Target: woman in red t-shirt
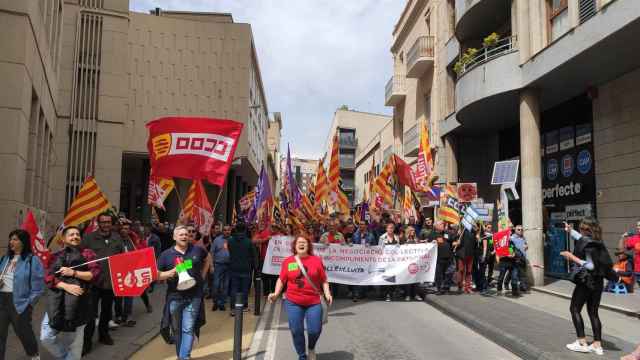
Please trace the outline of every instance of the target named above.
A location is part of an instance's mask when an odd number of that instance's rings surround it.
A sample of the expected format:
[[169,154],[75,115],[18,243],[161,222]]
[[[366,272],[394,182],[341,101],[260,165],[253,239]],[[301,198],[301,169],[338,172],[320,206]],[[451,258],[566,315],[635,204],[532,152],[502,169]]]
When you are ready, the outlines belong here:
[[[330,306],[333,301],[322,259],[313,255],[313,245],[305,235],[298,235],[292,245],[292,252],[294,256],[287,257],[282,264],[279,277],[276,283],[275,291],[267,296],[270,303],[274,302],[281,293],[285,284],[287,285],[284,302],[294,346],[300,360],[316,360],[316,355],[314,350],[322,329],[322,309],[320,295],[316,289],[322,289],[327,302]],[[310,285],[300,269],[296,259],[297,257],[314,285]],[[305,318],[307,322],[308,344],[308,355],[305,345],[304,322]]]

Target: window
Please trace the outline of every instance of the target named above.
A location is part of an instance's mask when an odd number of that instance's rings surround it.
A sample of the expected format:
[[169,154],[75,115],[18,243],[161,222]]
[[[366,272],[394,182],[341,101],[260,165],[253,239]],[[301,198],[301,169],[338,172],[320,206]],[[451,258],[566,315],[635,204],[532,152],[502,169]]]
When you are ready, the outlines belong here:
[[356,146],[355,133],[353,130],[347,130],[341,129],[339,132],[339,142],[341,146]]
[[355,165],[354,158],[354,153],[350,152],[341,152],[339,155],[340,163],[341,167],[352,167]]
[[549,29],[550,41],[554,41],[560,37],[569,30],[570,25],[568,7],[568,0],[548,0],[548,23]]

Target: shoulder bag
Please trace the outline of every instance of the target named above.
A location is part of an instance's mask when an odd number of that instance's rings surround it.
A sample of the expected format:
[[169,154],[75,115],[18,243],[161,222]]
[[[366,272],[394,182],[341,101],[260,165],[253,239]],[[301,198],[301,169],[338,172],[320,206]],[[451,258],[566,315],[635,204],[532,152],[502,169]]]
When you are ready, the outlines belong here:
[[322,293],[310,278],[307,273],[302,263],[296,254],[295,259],[301,272],[313,289],[319,294],[321,302],[322,312],[322,324],[328,324],[328,305]]

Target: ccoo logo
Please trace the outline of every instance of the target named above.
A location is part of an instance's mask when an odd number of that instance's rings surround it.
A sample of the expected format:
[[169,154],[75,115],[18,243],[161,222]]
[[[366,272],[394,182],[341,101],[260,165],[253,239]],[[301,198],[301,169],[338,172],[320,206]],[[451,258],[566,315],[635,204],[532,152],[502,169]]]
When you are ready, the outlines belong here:
[[168,155],[194,155],[203,156],[227,162],[235,139],[217,134],[203,133],[166,133],[154,137],[152,141],[155,159],[158,159]]
[[556,159],[550,159],[547,164],[547,178],[552,181],[556,179],[558,174],[558,163]]
[[591,169],[592,165],[592,160],[590,152],[587,150],[583,150],[578,154],[577,159],[577,169],[582,175],[586,175]]

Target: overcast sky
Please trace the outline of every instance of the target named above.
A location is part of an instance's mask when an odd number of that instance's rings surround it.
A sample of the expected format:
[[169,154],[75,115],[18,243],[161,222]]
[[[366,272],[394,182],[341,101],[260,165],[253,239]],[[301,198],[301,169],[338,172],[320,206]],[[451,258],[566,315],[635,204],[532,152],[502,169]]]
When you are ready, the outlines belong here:
[[169,10],[223,12],[233,13],[234,22],[251,23],[258,54],[268,107],[271,112],[280,111],[283,118],[283,154],[289,142],[294,156],[318,158],[322,155],[324,144],[334,111],[344,103],[354,110],[390,114],[392,109],[384,106],[384,87],[392,72],[392,62],[390,50],[393,27],[405,5],[405,0],[130,0],[131,10],[145,12],[156,7]]

